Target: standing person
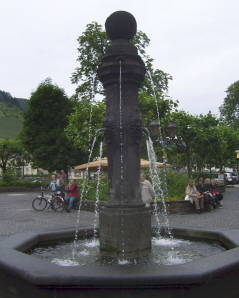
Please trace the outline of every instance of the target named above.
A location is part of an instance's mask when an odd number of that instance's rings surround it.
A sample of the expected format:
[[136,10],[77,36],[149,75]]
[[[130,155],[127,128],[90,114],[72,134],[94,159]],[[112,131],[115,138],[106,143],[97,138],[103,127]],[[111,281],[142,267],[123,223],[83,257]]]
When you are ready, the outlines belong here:
[[143,173],[142,172],[140,176],[141,186],[141,190],[142,200],[146,203],[146,207],[150,207],[150,203],[151,203],[153,198],[155,197],[155,193],[153,188],[151,184],[147,179],[146,181],[146,175]]
[[63,180],[65,185],[67,185],[67,176],[64,171],[65,170],[61,170],[61,172],[60,176]]
[[198,190],[196,189],[195,185],[195,181],[191,179],[190,179],[188,183],[188,185],[186,189],[186,195],[190,196],[189,197],[190,202],[193,204],[194,201],[196,209],[196,210],[198,214],[200,214],[204,212],[204,196],[200,194]]
[[48,184],[48,189],[49,189],[54,192],[55,192],[57,187],[56,186],[56,180],[55,175],[52,175],[51,178],[52,179],[49,185]]
[[70,186],[65,189],[68,194],[67,198],[65,200],[65,204],[69,202],[68,208],[66,209],[65,209],[67,213],[69,213],[72,207],[75,200],[78,196],[79,192],[79,189],[77,185],[75,180],[73,178],[70,182]]
[[64,181],[60,176],[60,174],[57,174],[56,185],[56,191],[59,191],[64,192],[64,185],[65,185]]

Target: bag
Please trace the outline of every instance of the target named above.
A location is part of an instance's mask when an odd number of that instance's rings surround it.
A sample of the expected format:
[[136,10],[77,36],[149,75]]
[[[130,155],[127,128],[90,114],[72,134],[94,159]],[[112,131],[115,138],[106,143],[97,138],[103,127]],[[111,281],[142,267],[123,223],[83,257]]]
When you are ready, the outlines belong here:
[[188,195],[186,195],[184,199],[185,200],[190,200]]

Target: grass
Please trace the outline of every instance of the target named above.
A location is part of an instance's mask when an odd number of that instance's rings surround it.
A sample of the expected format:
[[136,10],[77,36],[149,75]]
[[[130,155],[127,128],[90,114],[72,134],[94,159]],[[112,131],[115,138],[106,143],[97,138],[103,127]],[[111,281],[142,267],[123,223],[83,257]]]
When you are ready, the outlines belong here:
[[6,117],[2,116],[4,117],[0,117],[0,138],[5,139],[14,139],[21,130],[22,128],[22,119],[18,118]]

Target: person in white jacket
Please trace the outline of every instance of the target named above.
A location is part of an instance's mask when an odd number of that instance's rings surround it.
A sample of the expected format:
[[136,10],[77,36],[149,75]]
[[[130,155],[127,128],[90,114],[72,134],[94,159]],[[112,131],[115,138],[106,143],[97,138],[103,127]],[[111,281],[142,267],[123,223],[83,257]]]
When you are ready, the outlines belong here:
[[142,172],[140,176],[141,186],[141,190],[142,200],[146,203],[146,207],[150,207],[150,204],[154,198],[155,197],[155,193],[153,188],[151,184],[147,179],[146,181],[146,175],[143,173]]

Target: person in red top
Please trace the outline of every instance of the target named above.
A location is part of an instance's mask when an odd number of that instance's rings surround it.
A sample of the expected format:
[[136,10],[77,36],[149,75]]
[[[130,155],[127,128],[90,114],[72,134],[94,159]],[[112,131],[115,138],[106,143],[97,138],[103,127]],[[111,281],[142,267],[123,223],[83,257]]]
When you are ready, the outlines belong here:
[[69,213],[72,207],[75,200],[78,196],[79,192],[79,189],[77,185],[75,180],[73,178],[70,182],[70,186],[65,188],[65,189],[68,194],[67,198],[65,200],[65,204],[68,203],[70,204],[68,206],[67,209],[65,209],[67,213]]

